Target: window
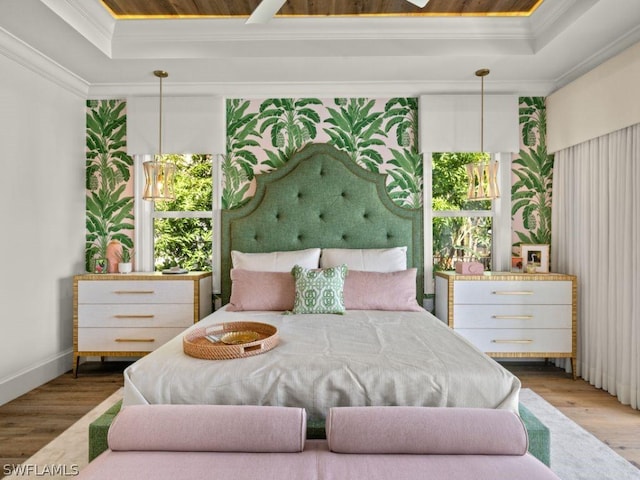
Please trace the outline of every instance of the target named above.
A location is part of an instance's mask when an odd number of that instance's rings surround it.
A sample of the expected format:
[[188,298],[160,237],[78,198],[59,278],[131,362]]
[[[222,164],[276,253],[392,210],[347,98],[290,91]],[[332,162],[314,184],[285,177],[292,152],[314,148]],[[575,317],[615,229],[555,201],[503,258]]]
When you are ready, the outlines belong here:
[[[510,269],[511,244],[510,215],[510,154],[506,153],[489,154],[485,153],[448,153],[429,153],[424,156],[425,182],[425,258],[433,257],[432,265],[425,264],[425,279],[426,291],[429,295],[434,292],[433,281],[433,272],[440,270],[455,270],[455,262],[472,260],[482,262],[486,270],[502,271]],[[493,201],[471,201],[466,198],[468,185],[465,164],[489,160],[491,157],[499,162],[498,181],[501,196]]]
[[175,200],[168,202],[157,202],[154,206],[153,218],[154,262],[155,271],[177,266],[191,270],[210,271],[212,266],[212,184],[212,161],[210,155],[170,155],[170,160],[176,164]]
[[[142,271],[158,271],[178,265],[189,270],[212,271],[212,261],[214,220],[213,209],[214,199],[213,195],[214,173],[212,155],[168,155],[164,157],[176,164],[175,200],[167,202],[152,202],[140,200],[136,208],[136,218],[142,220],[137,222],[136,237],[136,244],[141,246],[138,259],[141,263]],[[137,158],[139,167],[147,160],[146,156]],[[136,187],[141,190],[142,185]]]
[[435,153],[432,157],[432,180],[433,262],[435,270],[454,270],[456,261],[477,261],[482,262],[486,270],[491,270],[492,240],[492,202],[488,200],[482,201],[471,201],[467,199],[467,175],[465,164],[489,161],[489,155],[481,153]]

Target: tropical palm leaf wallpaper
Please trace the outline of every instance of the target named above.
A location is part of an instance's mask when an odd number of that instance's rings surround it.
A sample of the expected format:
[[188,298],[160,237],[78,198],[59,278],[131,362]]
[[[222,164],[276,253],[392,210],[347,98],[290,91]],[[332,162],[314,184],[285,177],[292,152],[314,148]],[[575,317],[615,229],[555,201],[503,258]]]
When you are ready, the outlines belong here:
[[551,244],[551,217],[552,179],[554,156],[547,153],[546,136],[546,116],[545,99],[541,97],[520,97],[520,110],[521,146],[519,154],[512,159],[512,173],[513,177],[511,190],[512,202],[511,210],[514,254],[519,257],[519,245],[524,244]]
[[[226,103],[227,134],[225,155],[221,163],[223,179],[222,208],[238,208],[253,195],[255,176],[282,166],[293,154],[309,142],[331,143],[348,154],[352,160],[363,168],[387,175],[387,189],[395,204],[408,208],[421,208],[423,201],[423,176],[422,159],[417,146],[418,112],[417,98],[370,99],[366,98],[272,98],[262,100],[228,99]],[[93,259],[105,256],[108,243],[116,239],[128,247],[133,247],[133,159],[126,154],[126,102],[122,100],[92,100],[87,102],[86,129],[86,269],[91,272]],[[520,104],[521,148],[512,165],[512,225],[514,254],[518,255],[520,243],[551,243],[551,195],[553,156],[546,152],[546,112],[543,97],[521,97]]]
[[131,249],[134,245],[130,235],[134,228],[132,183],[133,159],[126,154],[126,102],[122,100],[91,100],[87,102],[86,125],[86,235],[85,264],[87,271],[93,271],[93,261],[97,258],[105,258],[109,242],[116,240]]
[[227,154],[222,163],[223,181],[222,208],[237,208],[251,198],[255,187],[253,183],[255,175],[276,169],[284,164],[292,155],[309,142],[329,143],[346,152],[355,163],[370,171],[388,174],[387,188],[391,197],[398,205],[409,208],[419,208],[422,204],[423,175],[422,162],[417,145],[417,98],[397,98],[387,99],[347,98],[324,99],[312,98],[274,98],[263,100],[227,99]]

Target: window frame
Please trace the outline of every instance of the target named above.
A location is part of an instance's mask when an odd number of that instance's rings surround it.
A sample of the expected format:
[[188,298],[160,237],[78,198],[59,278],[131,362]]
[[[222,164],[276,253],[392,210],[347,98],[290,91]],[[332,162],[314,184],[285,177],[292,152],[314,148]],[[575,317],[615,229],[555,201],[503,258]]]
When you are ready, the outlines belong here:
[[221,201],[220,160],[218,154],[209,154],[212,161],[212,195],[210,211],[156,211],[154,202],[142,199],[144,188],[144,173],[142,163],[153,160],[153,154],[134,155],[134,214],[135,218],[134,243],[135,247],[134,258],[137,271],[146,272],[155,272],[154,233],[154,220],[165,218],[212,218],[212,259],[213,289],[214,293],[220,293],[219,273],[220,257],[219,239],[215,232],[220,232],[220,209]]

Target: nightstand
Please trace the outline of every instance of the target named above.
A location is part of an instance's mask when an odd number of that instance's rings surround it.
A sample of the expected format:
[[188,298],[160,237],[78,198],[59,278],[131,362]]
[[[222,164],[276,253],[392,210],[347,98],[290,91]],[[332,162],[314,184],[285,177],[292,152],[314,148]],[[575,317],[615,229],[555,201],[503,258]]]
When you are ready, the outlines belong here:
[[576,330],[577,280],[575,276],[554,273],[540,274],[521,274],[506,272],[488,272],[478,275],[463,275],[452,272],[436,272],[436,316],[485,353],[493,357],[512,357],[570,358],[574,377],[576,357]]
[[74,349],[73,376],[77,376],[78,363],[81,356],[142,356],[154,350],[196,322],[212,312],[212,278],[210,272],[191,272],[186,274],[168,275],[156,273],[106,274],[87,274],[75,276],[73,285],[74,297],[73,339]]

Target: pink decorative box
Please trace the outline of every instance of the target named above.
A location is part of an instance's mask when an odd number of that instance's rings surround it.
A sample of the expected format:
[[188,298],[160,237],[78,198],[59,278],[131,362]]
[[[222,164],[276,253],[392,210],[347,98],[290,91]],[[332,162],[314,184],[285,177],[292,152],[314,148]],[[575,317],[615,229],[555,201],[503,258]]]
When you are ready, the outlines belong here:
[[476,262],[457,262],[455,266],[456,273],[461,274],[465,274],[469,275],[476,274],[481,274],[485,271],[482,263]]

